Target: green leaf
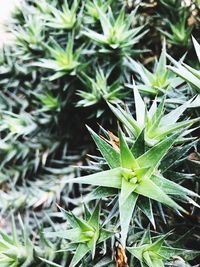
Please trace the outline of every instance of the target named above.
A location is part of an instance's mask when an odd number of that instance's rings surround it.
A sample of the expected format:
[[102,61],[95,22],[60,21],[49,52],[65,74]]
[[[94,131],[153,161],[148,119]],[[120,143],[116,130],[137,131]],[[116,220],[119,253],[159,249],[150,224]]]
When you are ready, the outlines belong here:
[[199,44],[193,36],[192,35],[192,39],[195,49],[199,62],[200,62],[200,45]]
[[146,109],[145,104],[140,95],[138,89],[136,85],[135,87],[135,83],[133,80],[133,88],[135,104],[136,113],[136,117],[137,121],[140,125],[142,127],[144,126],[144,122]]
[[137,184],[133,184],[129,182],[124,178],[122,180],[121,190],[120,197],[120,205],[123,205],[126,200],[133,191],[134,193],[134,191],[137,186]]
[[72,213],[66,211],[62,208],[58,206],[62,213],[64,217],[65,217],[72,227],[78,227],[83,231],[93,230],[92,229],[92,228],[87,222],[82,219],[77,217]]
[[121,165],[123,168],[132,169],[137,168],[139,167],[136,161],[136,160],[131,152],[131,151],[128,146],[128,145],[125,140],[123,136],[123,134],[121,130],[119,128],[119,132],[120,148],[121,164]]
[[122,168],[121,167],[113,169],[85,176],[79,178],[71,179],[68,180],[67,183],[72,183],[89,184],[97,186],[101,186],[115,188],[121,188],[122,170]]
[[[74,242],[80,242],[80,239],[82,231],[81,232],[80,228],[75,228],[68,230],[64,230],[64,229],[60,231],[45,233],[45,236],[49,238],[57,238],[57,237],[66,239],[71,240]],[[81,239],[82,242],[88,240],[88,238],[84,238],[86,239],[84,240]]]
[[146,245],[142,245],[144,246],[134,247],[127,247],[127,250],[135,257],[141,262],[143,262],[143,253],[144,249],[148,246]]
[[149,133],[153,132],[154,134],[154,132],[158,127],[162,117],[164,110],[165,98],[163,97],[161,102],[160,103],[158,107],[153,115],[150,120],[150,126],[148,130]]
[[120,196],[119,199],[119,206],[120,216],[121,234],[121,238],[122,246],[125,247],[127,235],[129,227],[130,222],[132,217],[133,212],[137,201],[138,195],[134,193],[133,193],[129,195],[129,196],[124,203],[120,203]]
[[155,230],[156,228],[156,227],[153,213],[151,200],[149,198],[143,197],[141,196],[138,202],[138,205],[141,210],[147,217],[153,226]]
[[113,232],[105,229],[103,227],[100,231],[100,236],[97,242],[98,243],[104,242],[104,241],[113,236]]
[[137,121],[130,115],[132,114],[130,114],[125,111],[119,106],[118,105],[116,109],[113,105],[112,106],[109,102],[108,104],[110,108],[122,124],[124,124],[132,134],[136,137],[139,135],[142,129],[139,125]]
[[180,132],[178,132],[166,138],[162,141],[153,147],[144,154],[140,156],[137,160],[138,163],[140,167],[146,167],[150,166],[153,171],[158,165],[167,152],[171,147],[176,140],[180,134]]
[[156,253],[160,253],[159,252],[165,240],[168,236],[172,234],[172,232],[170,232],[166,234],[161,236],[162,237],[160,237],[152,244],[148,246],[148,250],[152,251]]
[[76,250],[75,255],[74,255],[70,264],[69,267],[75,267],[89,251],[90,250],[89,247],[85,244],[79,244],[79,245]]
[[100,215],[100,203],[98,203],[95,208],[88,222],[90,225],[96,229],[99,229]]
[[153,175],[151,178],[152,181],[167,194],[173,195],[177,195],[182,197],[185,198],[186,198],[187,195],[195,197],[199,197],[198,194],[197,194],[190,190],[185,188],[182,186],[174,182],[164,178],[163,176],[159,176]]
[[139,185],[136,187],[135,192],[139,194],[147,197],[151,199],[155,200],[172,208],[176,210],[180,210],[180,211],[184,212],[186,211],[173,200],[161,189],[154,183],[150,179],[146,179],[146,180],[141,181]]
[[105,159],[110,167],[111,168],[116,168],[120,166],[120,156],[118,152],[110,145],[96,134],[91,128],[87,127],[89,131],[90,132],[92,137],[100,151],[102,155]]
[[145,129],[143,129],[140,133],[136,140],[131,149],[131,151],[135,158],[136,158],[140,157],[143,153],[144,155],[145,149],[145,142],[144,135]]

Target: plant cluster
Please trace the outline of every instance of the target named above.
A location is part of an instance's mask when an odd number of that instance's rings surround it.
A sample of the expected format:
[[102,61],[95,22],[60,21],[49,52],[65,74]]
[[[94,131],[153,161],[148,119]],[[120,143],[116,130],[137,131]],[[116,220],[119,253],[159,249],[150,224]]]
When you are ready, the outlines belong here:
[[5,44],[0,50],[0,196],[0,267],[43,267],[47,266],[62,267],[70,266],[103,267],[133,267],[196,266],[200,262],[199,209],[200,149],[199,134],[200,112],[200,40],[198,34],[200,26],[199,19],[200,6],[199,1],[169,0],[148,1],[78,0],[28,0],[21,3],[12,16],[8,26],[14,37],[12,45]]

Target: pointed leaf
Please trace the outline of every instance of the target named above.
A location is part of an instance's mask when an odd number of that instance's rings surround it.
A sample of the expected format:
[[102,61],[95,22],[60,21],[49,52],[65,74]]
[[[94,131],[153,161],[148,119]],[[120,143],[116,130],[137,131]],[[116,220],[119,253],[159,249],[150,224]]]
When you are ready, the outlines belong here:
[[138,200],[138,205],[141,210],[147,217],[153,226],[155,230],[156,229],[154,217],[152,208],[152,204],[150,199],[145,197],[141,197],[139,201]]
[[153,147],[144,154],[140,156],[137,160],[138,163],[140,167],[146,167],[151,166],[151,168],[152,170],[156,168],[160,162],[167,152],[171,147],[176,140],[180,134],[181,133],[176,133],[166,138],[162,141]]
[[135,158],[137,158],[143,154],[144,154],[145,150],[145,142],[144,135],[145,129],[143,129],[140,133],[136,140],[131,149],[131,151]]
[[79,244],[79,246],[77,248],[75,253],[69,266],[70,267],[75,267],[89,251],[90,250],[86,244]]
[[123,204],[120,203],[120,197],[119,200],[119,208],[120,216],[121,234],[121,238],[122,246],[125,247],[127,235],[129,227],[130,222],[132,217],[133,212],[137,201],[138,195],[134,193],[133,193],[129,195],[129,196]]
[[120,156],[118,152],[110,145],[96,134],[91,128],[87,127],[92,136],[92,137],[100,151],[102,155],[105,159],[110,167],[111,168],[116,168],[120,166]]
[[120,168],[117,168],[89,175],[78,178],[68,180],[67,183],[72,183],[89,184],[97,186],[101,186],[115,188],[121,188],[122,170],[122,168],[118,167]]
[[138,164],[137,164],[136,160],[131,152],[131,151],[128,146],[128,145],[125,140],[123,136],[123,134],[121,130],[119,128],[119,132],[120,148],[121,164],[122,167],[124,168],[131,169],[138,168]]
[[180,211],[184,212],[186,211],[173,200],[162,190],[154,183],[149,179],[147,179],[143,181],[136,187],[135,192],[139,194],[147,197],[157,201],[170,207],[176,210],[180,210]]

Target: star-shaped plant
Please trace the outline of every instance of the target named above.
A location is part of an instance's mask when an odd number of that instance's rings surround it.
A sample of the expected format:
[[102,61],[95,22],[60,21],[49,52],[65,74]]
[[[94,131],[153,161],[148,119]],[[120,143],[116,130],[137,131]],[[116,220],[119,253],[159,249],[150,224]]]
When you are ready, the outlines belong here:
[[107,101],[114,104],[121,102],[121,99],[127,94],[123,92],[122,91],[122,87],[119,80],[117,80],[110,85],[108,83],[108,78],[110,74],[109,70],[105,76],[105,74],[103,70],[99,68],[96,72],[96,76],[95,79],[92,78],[87,75],[88,74],[82,73],[80,78],[87,87],[87,91],[78,91],[78,95],[82,98],[77,104],[77,106],[81,106],[86,107],[94,105],[99,103],[103,101]]
[[[151,72],[143,65],[135,61],[130,58],[127,60],[127,64],[129,67],[131,69],[138,75],[140,80],[139,81],[136,86],[138,90],[146,94],[151,95],[162,95],[166,93],[169,89],[175,88],[182,84],[184,81],[179,77],[178,77],[171,71],[167,68],[166,49],[165,42],[163,46],[162,52],[158,61],[156,59],[154,66],[153,72]],[[128,87],[133,88],[133,85],[127,84],[126,84]]]
[[[200,70],[195,69],[184,63],[180,61],[180,62],[177,61],[170,56],[168,54],[168,57],[174,65],[175,66],[168,66],[168,68],[178,75],[183,79],[189,83],[199,94],[200,92]],[[195,38],[192,38],[197,57],[200,64],[200,46],[198,42],[197,42]]]
[[17,26],[13,32],[16,39],[16,43],[20,49],[18,52],[19,54],[19,51],[25,55],[27,60],[28,59],[34,56],[36,52],[44,50],[43,49],[43,43],[45,36],[44,26],[44,22],[38,14],[34,14],[29,16],[24,16],[25,23],[23,27],[21,25],[17,25]]
[[23,237],[22,235],[23,240],[20,240],[17,234],[16,226],[14,220],[13,216],[12,218],[12,235],[7,234],[1,230],[0,233],[0,265],[3,267],[19,267],[21,266],[26,267],[30,266],[33,262],[34,256],[34,250],[33,245],[31,241],[28,237],[28,235],[24,227],[23,228]]
[[200,120],[199,118],[189,120],[179,121],[180,118],[183,113],[191,104],[192,100],[187,101],[182,105],[175,109],[165,115],[165,107],[164,109],[165,101],[164,97],[157,107],[156,99],[153,103],[148,112],[147,107],[144,102],[139,93],[137,87],[133,84],[134,88],[135,107],[136,113],[136,119],[134,119],[130,112],[123,109],[119,106],[115,107],[113,105],[109,104],[110,107],[116,116],[126,128],[127,130],[134,139],[138,138],[138,137],[144,128],[144,135],[145,141],[148,146],[152,146],[158,143],[166,137],[179,129],[185,129],[178,140],[179,142],[183,142],[191,139],[185,137],[187,134],[196,129],[197,128],[187,129],[196,122]]
[[64,0],[64,2],[62,6],[62,10],[60,10],[49,4],[48,6],[49,10],[51,13],[51,15],[47,17],[47,26],[58,29],[68,29],[68,30],[73,28],[76,22],[77,18],[77,10],[79,6],[79,2],[78,0],[74,0],[70,9],[68,2],[68,0]]
[[182,13],[184,12],[180,13],[178,22],[174,23],[167,19],[166,22],[167,26],[169,27],[169,31],[159,28],[159,30],[163,35],[167,37],[168,41],[173,44],[180,46],[184,46],[187,47],[190,40],[190,36],[193,28],[192,26],[188,26],[187,21],[188,17],[188,13],[186,12]]
[[[162,159],[180,135],[180,132],[170,135],[147,151],[144,150],[144,132],[141,133],[135,142],[130,148],[127,142],[128,140],[124,135],[120,129],[119,132],[119,149],[114,148],[96,134],[90,129],[93,138],[111,170],[108,170],[78,178],[68,180],[69,183],[74,182],[72,183],[89,184],[109,188],[114,188],[118,190],[119,194],[119,208],[121,229],[122,241],[123,246],[125,246],[126,239],[130,222],[139,196],[143,196],[147,198],[152,199],[168,206],[178,211],[185,212],[185,210],[172,199],[169,195],[175,196],[188,201],[190,196],[198,196],[195,193],[171,181],[164,178],[158,171],[158,167]],[[150,214],[152,213],[151,203],[147,208]],[[105,189],[108,195],[110,194],[109,190]]]
[[100,204],[98,203],[91,214],[88,209],[86,215],[86,219],[82,219],[76,216],[72,213],[68,212],[61,208],[60,209],[64,217],[70,225],[71,229],[64,230],[46,234],[49,237],[58,237],[66,239],[77,245],[76,251],[69,266],[69,267],[73,267],[77,265],[86,254],[91,251],[93,259],[95,255],[96,245],[106,240],[114,233],[105,229],[100,226]]
[[74,39],[73,35],[70,35],[68,38],[66,49],[64,49],[54,40],[52,40],[52,46],[46,45],[48,46],[46,46],[49,51],[52,58],[53,59],[40,59],[40,62],[34,64],[40,67],[55,70],[56,74],[51,76],[49,79],[52,80],[59,78],[67,74],[74,75],[76,72],[76,70],[79,65],[80,64],[78,60],[81,53],[81,49],[78,49],[74,52],[73,53]]
[[104,13],[104,11],[96,5],[96,9],[98,10],[99,17],[103,33],[98,33],[92,30],[88,29],[84,30],[83,33],[85,35],[96,42],[100,45],[104,45],[102,52],[114,52],[116,53],[118,49],[120,53],[124,54],[131,53],[130,48],[138,42],[147,31],[140,33],[144,26],[142,26],[131,29],[131,25],[135,16],[136,10],[131,13],[127,18],[125,15],[125,11],[123,8],[117,18],[115,20],[111,9],[109,9],[108,13]]
[[190,260],[196,257],[199,253],[198,251],[186,250],[187,249],[176,248],[169,246],[166,242],[167,237],[171,234],[172,233],[170,233],[163,235],[158,236],[155,238],[152,237],[149,230],[145,231],[143,236],[139,243],[131,247],[127,247],[127,249],[133,256],[139,260],[141,266],[144,267],[148,266],[149,267],[164,267],[167,262],[169,265],[172,260],[172,257],[180,255],[186,258],[187,255],[190,255]]
[[98,6],[98,8],[103,9],[101,10],[105,13],[108,9],[108,8],[111,4],[114,1],[112,0],[99,0],[95,1],[95,2],[91,0],[87,0],[85,5],[87,13],[89,16],[96,20],[99,20],[99,13],[97,8],[95,7]]

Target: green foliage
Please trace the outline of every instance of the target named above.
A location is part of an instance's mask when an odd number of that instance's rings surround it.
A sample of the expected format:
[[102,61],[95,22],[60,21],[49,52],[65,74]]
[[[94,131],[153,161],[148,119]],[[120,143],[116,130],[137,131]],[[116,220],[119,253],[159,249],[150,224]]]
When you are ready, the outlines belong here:
[[[170,59],[174,65],[175,66],[169,66],[170,69],[179,76],[190,84],[191,84],[194,89],[199,93],[200,91],[200,71],[194,68],[193,68],[186,64],[181,61],[182,62],[179,62],[175,60],[171,57],[169,56]],[[193,42],[194,46],[198,61],[199,61],[200,64],[200,46],[198,42],[197,42],[195,38],[193,38]]]
[[[161,267],[182,264],[194,266],[199,263],[199,228],[198,224],[200,160],[199,127],[199,80],[199,7],[197,1],[190,2],[169,0],[152,1],[92,0],[82,1],[62,0],[24,0],[13,14],[7,30],[13,34],[12,43],[0,48],[0,183],[0,266],[5,267],[41,267],[52,266],[59,267],[74,266],[101,267],[106,266],[113,267],[123,260],[123,266]],[[190,41],[191,35],[193,41],[195,52]],[[85,127],[87,123],[91,136]],[[173,235],[168,234],[173,229]],[[172,63],[168,67],[168,60]]]
[[141,32],[144,27],[143,26],[137,27],[133,29],[130,29],[132,23],[136,12],[136,10],[132,12],[129,16],[125,17],[125,11],[123,8],[117,18],[115,20],[113,13],[111,9],[106,13],[96,5],[96,9],[98,10],[99,18],[101,25],[103,33],[101,34],[94,31],[90,29],[85,29],[82,33],[99,44],[104,46],[104,48],[100,50],[105,53],[110,52],[119,53],[123,55],[129,54],[130,48],[138,42],[146,32],[146,31]]
[[[158,61],[156,60],[154,66],[153,73],[152,73],[146,68],[143,65],[136,62],[130,58],[128,62],[128,65],[134,72],[138,74],[140,78],[140,82],[137,86],[138,90],[144,93],[144,94],[153,95],[162,95],[166,93],[170,89],[179,87],[183,82],[183,80],[178,77],[172,72],[167,68],[166,52],[165,45],[165,43],[162,52]],[[128,84],[127,86],[132,88],[132,86]]]
[[177,142],[183,142],[191,139],[185,138],[185,136],[191,131],[197,129],[195,128],[188,130],[190,131],[186,130],[193,124],[200,120],[197,118],[192,120],[178,121],[181,116],[186,109],[192,105],[191,100],[186,102],[177,108],[168,113],[169,114],[164,115],[165,108],[164,107],[166,101],[164,97],[158,106],[155,99],[148,112],[146,106],[139,93],[137,87],[133,84],[134,88],[135,107],[136,115],[136,119],[134,119],[130,113],[125,111],[119,105],[117,108],[111,105],[109,105],[111,109],[117,117],[130,133],[134,139],[138,139],[144,128],[144,137],[145,141],[148,146],[152,146],[156,144],[161,141],[169,135],[178,130],[183,129],[185,130],[181,135]]

